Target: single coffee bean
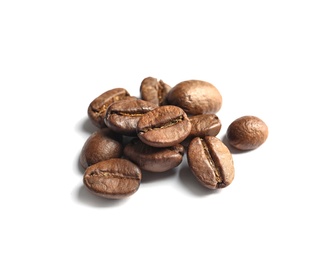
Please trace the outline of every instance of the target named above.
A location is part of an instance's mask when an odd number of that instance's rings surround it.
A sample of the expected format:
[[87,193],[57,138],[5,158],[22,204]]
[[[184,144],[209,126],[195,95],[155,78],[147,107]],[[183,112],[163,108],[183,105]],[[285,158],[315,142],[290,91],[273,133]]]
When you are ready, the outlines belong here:
[[101,161],[107,160],[111,158],[117,158],[121,157],[123,153],[122,136],[115,133],[107,128],[103,128],[91,134],[84,144],[80,154],[79,160],[81,165],[85,168]]
[[85,172],[84,176],[83,181],[86,187],[93,193],[99,196],[111,199],[119,199],[124,198],[131,195],[137,191],[140,185],[142,175],[139,167],[133,163],[125,159],[119,158],[113,158],[108,160],[97,163],[88,167]]
[[137,125],[137,134],[140,139],[145,143],[151,146],[156,147],[167,147],[172,146],[179,143],[185,139],[189,135],[191,128],[191,124],[185,112],[180,108],[176,106],[171,106],[167,105],[158,107],[151,111],[143,115],[140,119]]
[[197,115],[189,117],[190,121],[192,125],[191,131],[189,136],[194,137],[216,136],[220,131],[222,125],[220,120],[217,116],[216,114],[200,114],[202,115]]
[[266,124],[260,118],[253,116],[242,116],[231,123],[228,128],[226,134],[227,139],[230,145],[237,149],[242,150],[251,150],[257,148],[265,142],[268,136],[268,128]]
[[98,127],[101,128],[106,127],[104,120],[107,109],[111,104],[119,100],[124,99],[130,95],[126,89],[122,88],[114,88],[103,93],[94,99],[90,104],[88,108],[88,116],[93,124]]
[[114,131],[123,135],[133,136],[137,136],[136,130],[139,119],[146,113],[159,106],[150,102],[138,99],[134,100],[123,100],[116,102],[109,106],[106,113],[104,121],[107,126]]
[[181,143],[185,146],[188,146],[189,142],[195,137],[216,136],[220,131],[222,125],[220,120],[217,116],[216,114],[203,114],[199,115],[191,116],[189,117],[192,127],[189,136]]
[[170,91],[171,87],[167,84],[160,80],[159,81],[155,78],[151,77],[146,77],[142,82],[140,87],[141,99],[151,102],[159,106],[161,105],[165,105],[167,93]]
[[188,165],[189,165],[193,173],[199,182],[204,186],[210,189],[216,189],[223,188],[229,185],[233,181],[235,172],[234,167],[233,159],[231,154],[229,150],[221,140],[215,137],[211,136],[207,136],[203,138],[195,137],[190,143],[187,152]]
[[177,144],[173,146],[160,148],[150,146],[144,143],[140,139],[136,138],[126,145],[123,152],[125,157],[133,162],[143,170],[151,172],[163,172],[171,169],[178,166],[182,161],[184,153],[184,148],[181,144]]
[[204,81],[198,80],[187,80],[189,81],[184,81],[178,84],[171,89],[167,95],[167,100],[168,104],[178,106],[182,108],[186,113],[190,115],[194,115],[212,113],[217,113],[220,109],[222,105],[222,97],[220,93],[216,87],[210,83]]

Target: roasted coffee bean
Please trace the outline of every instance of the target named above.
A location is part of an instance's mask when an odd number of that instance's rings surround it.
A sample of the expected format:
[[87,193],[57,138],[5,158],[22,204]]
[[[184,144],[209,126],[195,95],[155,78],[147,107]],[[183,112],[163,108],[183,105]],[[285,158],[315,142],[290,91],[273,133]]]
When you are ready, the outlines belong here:
[[107,109],[111,104],[119,100],[124,99],[130,95],[126,89],[122,88],[114,88],[103,93],[94,99],[90,104],[88,108],[88,116],[93,124],[98,127],[101,128],[106,127],[104,120]]
[[170,91],[171,87],[167,84],[160,80],[159,81],[155,78],[151,77],[146,77],[142,82],[140,87],[141,99],[151,102],[159,106],[161,105],[165,105],[167,93]]
[[91,134],[84,144],[80,154],[79,160],[82,166],[86,168],[91,165],[111,158],[116,158],[121,157],[123,153],[122,136],[115,133],[107,128],[103,128]]
[[104,121],[107,126],[112,130],[123,135],[133,136],[137,136],[136,130],[139,119],[146,113],[159,106],[150,102],[138,99],[134,100],[122,100],[114,103],[108,107],[105,117]]
[[191,128],[191,124],[185,112],[180,108],[176,106],[161,106],[143,115],[140,119],[137,125],[137,133],[139,138],[145,143],[151,146],[156,147],[167,147],[172,146],[179,143],[185,139],[189,135]]
[[190,143],[187,152],[188,165],[189,165],[193,173],[199,182],[204,186],[210,189],[216,189],[223,188],[229,185],[233,181],[235,172],[234,167],[233,159],[231,154],[229,150],[221,140],[215,137],[211,136],[207,136],[203,138],[195,137]]
[[222,105],[222,97],[220,93],[216,87],[210,83],[204,81],[198,80],[187,80],[189,81],[184,81],[178,84],[171,89],[167,95],[167,100],[168,104],[178,106],[182,108],[188,115],[194,115],[212,113],[217,113],[220,109]]
[[189,136],[194,137],[216,136],[220,131],[222,126],[221,123],[220,119],[218,118],[216,114],[200,114],[202,115],[197,115],[189,117],[190,121],[192,125],[191,131]]
[[200,115],[191,116],[189,117],[192,127],[189,135],[182,143],[182,145],[187,146],[188,146],[189,142],[195,137],[216,136],[220,131],[222,125],[220,120],[217,116],[216,114],[202,114]]
[[229,126],[227,130],[226,136],[229,143],[231,145],[235,148],[241,150],[251,150],[257,148],[265,142],[268,136],[268,128],[266,124],[260,118],[253,116],[243,116],[233,121]]
[[182,161],[184,153],[184,147],[179,144],[169,147],[158,148],[156,147],[152,147],[144,143],[140,139],[136,138],[129,143],[125,146],[123,153],[126,158],[133,162],[143,170],[151,172],[163,172],[171,169],[179,165]]
[[124,198],[131,195],[137,191],[140,185],[142,175],[139,167],[133,163],[125,159],[119,158],[113,158],[108,160],[97,163],[88,167],[85,172],[84,176],[83,181],[85,185],[90,191],[99,196],[111,199],[119,199]]

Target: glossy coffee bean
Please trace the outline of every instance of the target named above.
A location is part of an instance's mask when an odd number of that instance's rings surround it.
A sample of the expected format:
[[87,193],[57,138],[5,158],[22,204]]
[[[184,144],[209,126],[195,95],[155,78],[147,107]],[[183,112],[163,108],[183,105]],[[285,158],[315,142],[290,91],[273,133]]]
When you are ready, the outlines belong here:
[[142,116],[139,121],[137,125],[137,134],[140,139],[145,143],[151,146],[156,147],[167,147],[172,146],[179,143],[185,139],[189,134],[191,130],[191,124],[185,112],[180,108],[176,106],[160,106]]
[[155,78],[151,77],[146,77],[142,82],[140,87],[141,99],[151,102],[159,106],[161,105],[165,105],[167,93],[170,91],[171,87],[167,84],[160,80],[159,81]]
[[111,158],[117,158],[122,156],[123,152],[122,137],[114,132],[107,128],[103,128],[98,130],[91,134],[84,144],[80,154],[79,160],[81,165],[85,168],[101,161],[107,160]]
[[187,80],[189,81],[184,81],[178,84],[171,89],[167,95],[167,100],[168,104],[178,106],[182,108],[186,113],[190,115],[194,115],[212,113],[217,113],[220,109],[222,105],[222,97],[220,93],[217,88],[213,85],[211,83],[199,80]]
[[204,186],[210,189],[216,189],[223,188],[229,185],[233,181],[235,172],[234,167],[233,159],[231,154],[229,150],[221,140],[215,137],[211,136],[207,136],[203,138],[196,137],[191,141],[188,148],[187,153],[188,164],[198,181]]
[[231,145],[235,148],[241,150],[251,150],[257,148],[265,142],[268,136],[268,128],[264,121],[257,117],[253,116],[243,116],[233,121],[229,126],[227,130],[226,136],[229,143]]
[[90,104],[88,108],[88,116],[92,123],[96,126],[100,128],[106,127],[104,120],[107,109],[111,104],[119,100],[125,99],[126,98],[131,95],[123,88],[114,88],[103,93],[94,99]]
[[133,163],[125,159],[117,158],[113,158],[108,160],[97,163],[88,167],[85,172],[83,180],[84,185],[93,193],[97,195],[105,198],[114,199],[119,199],[127,197],[135,193],[139,188],[142,176],[140,168]]
[[169,147],[158,148],[156,147],[152,147],[144,143],[140,139],[136,138],[126,145],[123,152],[125,157],[136,164],[143,170],[151,172],[163,172],[169,170],[178,166],[182,161],[184,153],[184,147],[179,144]]
[[133,136],[137,136],[136,130],[138,121],[143,115],[159,106],[147,101],[137,99],[135,100],[122,100],[114,103],[108,107],[105,117],[104,121],[107,126],[112,130],[123,135]]

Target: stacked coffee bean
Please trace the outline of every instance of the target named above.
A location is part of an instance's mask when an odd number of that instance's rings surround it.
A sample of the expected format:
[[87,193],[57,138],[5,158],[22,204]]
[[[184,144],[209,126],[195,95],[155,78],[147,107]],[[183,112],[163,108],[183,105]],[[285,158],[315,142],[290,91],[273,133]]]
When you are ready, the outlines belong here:
[[[140,98],[130,96],[127,90],[120,88],[115,88],[101,94],[92,101],[88,108],[88,116],[91,122],[100,129],[90,135],[84,144],[80,156],[80,163],[85,169],[83,180],[84,184],[90,191],[99,196],[112,199],[124,198],[133,194],[139,189],[142,177],[142,171],[157,172],[164,172],[176,167],[181,163],[186,149],[187,161],[192,173],[201,184],[210,189],[217,189],[226,187],[233,181],[235,172],[232,154],[226,145],[216,137],[221,128],[221,121],[216,115],[222,105],[222,96],[216,87],[207,82],[199,80],[190,80],[181,82],[172,88],[161,80],[159,82],[156,78],[148,77],[143,80],[140,87]],[[258,118],[253,116],[244,116],[232,122],[227,131],[227,139],[231,146],[241,150],[254,149],[264,143],[269,133],[266,124]]]

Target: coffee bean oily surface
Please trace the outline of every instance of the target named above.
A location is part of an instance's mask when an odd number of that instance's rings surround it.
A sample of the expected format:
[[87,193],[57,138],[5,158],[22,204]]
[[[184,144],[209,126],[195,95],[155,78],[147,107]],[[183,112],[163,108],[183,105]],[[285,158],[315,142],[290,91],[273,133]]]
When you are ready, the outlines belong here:
[[221,140],[215,137],[211,136],[207,136],[203,138],[195,137],[190,143],[187,152],[187,157],[189,166],[197,179],[202,185],[210,189],[216,189],[223,188],[231,184],[234,178],[235,172],[234,168],[234,164],[232,156],[229,150]]
[[242,150],[251,150],[257,148],[265,142],[268,136],[268,128],[264,121],[257,117],[253,116],[243,116],[233,121],[229,126],[227,130],[226,135],[228,141],[230,145],[237,149]]
[[160,80],[159,81],[155,78],[151,77],[146,77],[142,82],[140,87],[141,99],[148,101],[160,106],[161,105],[165,105],[167,93],[170,91],[171,87],[167,84]]
[[184,148],[181,144],[177,144],[173,146],[160,148],[150,146],[144,143],[137,138],[136,138],[126,145],[123,152],[125,157],[133,162],[143,170],[154,172],[163,172],[171,169],[177,166],[182,162],[184,153]]
[[91,134],[84,144],[80,154],[79,160],[82,166],[86,168],[91,165],[96,163],[102,161],[112,158],[116,158],[121,157],[123,153],[122,136],[119,135],[107,128],[103,128],[98,130]]
[[155,104],[147,101],[137,99],[135,100],[124,100],[118,101],[109,106],[106,113],[104,121],[107,126],[114,131],[123,135],[136,136],[136,132],[137,124],[139,120],[143,115],[159,106]]
[[89,118],[94,125],[100,128],[106,127],[104,120],[107,109],[112,103],[130,96],[130,95],[126,89],[122,88],[114,88],[103,93],[94,99],[90,104],[87,111],[88,115]]
[[190,115],[194,115],[210,113],[217,113],[220,109],[222,105],[222,97],[220,93],[216,87],[210,83],[205,81],[197,80],[187,80],[189,81],[184,81],[178,84],[171,89],[167,95],[167,100],[168,104],[178,106],[182,108],[186,113]]
[[108,160],[100,162],[90,166],[86,169],[84,174],[83,181],[84,185],[93,193],[98,196],[110,199],[121,199],[129,196],[135,193],[139,188],[142,176],[140,168],[133,163],[125,159],[117,158],[113,158]]
[[140,119],[137,125],[137,134],[140,139],[145,143],[151,146],[156,147],[167,147],[172,146],[179,143],[185,139],[189,134],[191,130],[191,124],[185,112],[181,108],[174,106],[167,105],[158,107],[151,111],[143,115]]

